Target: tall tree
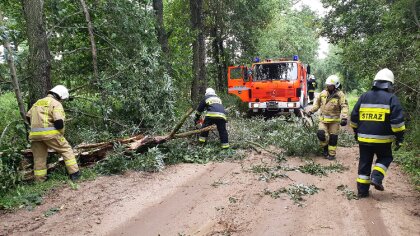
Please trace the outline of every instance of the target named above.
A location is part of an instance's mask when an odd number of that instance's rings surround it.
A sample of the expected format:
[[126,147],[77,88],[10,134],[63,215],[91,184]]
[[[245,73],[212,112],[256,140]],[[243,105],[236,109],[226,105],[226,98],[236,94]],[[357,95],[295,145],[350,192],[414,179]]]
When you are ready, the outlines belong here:
[[205,45],[203,17],[203,0],[190,0],[191,26],[192,31],[195,33],[195,39],[192,46],[193,50],[193,79],[191,89],[191,99],[194,104],[198,103],[200,97],[204,93],[207,86],[205,62]]
[[23,0],[23,5],[24,15],[26,22],[26,28],[29,50],[29,72],[28,72],[30,80],[29,93],[29,107],[38,100],[46,95],[48,91],[52,86],[50,75],[51,73],[51,57],[48,45],[47,34],[46,34],[44,18],[44,0]]
[[[22,118],[24,123],[27,123],[26,118],[26,112],[24,107],[24,103],[22,98],[22,94],[20,89],[20,85],[17,77],[16,68],[13,55],[14,51],[11,46],[8,38],[8,34],[6,30],[2,31],[4,32],[0,32],[0,39],[2,39],[4,48],[5,50],[5,56],[9,66],[10,74],[12,80],[12,84],[14,89],[16,98],[18,105],[21,117]],[[0,12],[0,26],[4,28],[3,29],[7,28],[4,26],[3,19],[3,15],[1,11]]]
[[171,59],[169,47],[168,42],[168,37],[164,26],[163,15],[163,1],[161,0],[153,0],[153,8],[155,12],[156,24],[156,31],[163,55],[163,58],[166,69],[170,76],[173,77],[173,73],[170,61]]

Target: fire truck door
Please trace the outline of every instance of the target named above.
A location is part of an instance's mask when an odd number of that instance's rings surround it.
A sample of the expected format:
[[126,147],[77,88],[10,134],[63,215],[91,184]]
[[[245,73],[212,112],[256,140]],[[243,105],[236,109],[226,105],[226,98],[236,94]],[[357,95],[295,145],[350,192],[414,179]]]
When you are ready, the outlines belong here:
[[250,91],[251,75],[248,75],[248,68],[245,66],[232,66],[228,67],[228,92],[229,94],[233,94],[239,97],[242,101],[246,102],[250,101]]

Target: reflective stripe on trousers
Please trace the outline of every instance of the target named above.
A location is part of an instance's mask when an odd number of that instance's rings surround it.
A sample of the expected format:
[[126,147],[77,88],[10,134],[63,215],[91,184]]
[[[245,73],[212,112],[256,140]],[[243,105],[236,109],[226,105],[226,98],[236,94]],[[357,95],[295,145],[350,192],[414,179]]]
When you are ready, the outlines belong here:
[[47,169],[42,169],[40,170],[34,170],[34,175],[36,176],[43,177],[41,176],[46,176],[47,174]]
[[359,183],[364,184],[370,184],[370,177],[365,175],[359,175],[356,181]]
[[382,164],[378,163],[376,163],[373,169],[374,170],[378,171],[384,175],[384,176],[386,175],[387,167]]
[[75,158],[70,158],[72,159],[64,160],[66,166],[72,166],[77,164],[77,162]]

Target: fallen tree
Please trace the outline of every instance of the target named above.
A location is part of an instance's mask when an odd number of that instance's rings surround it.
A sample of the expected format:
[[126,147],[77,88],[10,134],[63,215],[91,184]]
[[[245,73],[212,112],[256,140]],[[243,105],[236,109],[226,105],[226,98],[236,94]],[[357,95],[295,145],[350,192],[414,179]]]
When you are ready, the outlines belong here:
[[[177,133],[191,113],[194,111],[191,107],[184,115],[171,132],[166,135],[160,136],[154,136],[139,134],[131,137],[118,139],[97,143],[83,143],[75,146],[73,150],[78,159],[79,165],[84,166],[93,165],[97,162],[106,158],[108,152],[113,150],[118,145],[123,145],[127,152],[128,157],[133,152],[143,152],[150,148],[169,141],[173,139],[186,138],[200,133],[206,131],[216,130],[216,126],[214,125],[203,128],[181,133]],[[31,149],[23,150],[23,153],[26,158],[21,165],[25,179],[32,179],[33,177],[31,168],[33,167],[28,160],[33,158]],[[57,167],[63,161],[61,157],[57,162],[48,165],[48,169],[51,170]],[[47,151],[52,154],[58,154],[53,150]]]

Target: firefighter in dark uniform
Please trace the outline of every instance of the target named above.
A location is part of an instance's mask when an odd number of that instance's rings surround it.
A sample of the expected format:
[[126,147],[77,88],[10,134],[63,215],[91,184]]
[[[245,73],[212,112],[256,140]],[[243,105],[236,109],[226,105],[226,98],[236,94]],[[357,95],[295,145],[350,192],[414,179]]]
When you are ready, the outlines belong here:
[[[226,127],[226,113],[221,100],[216,94],[214,89],[210,88],[206,89],[205,97],[200,103],[197,108],[194,122],[197,123],[203,113],[205,117],[204,122],[202,128],[204,128],[211,125],[216,124],[218,131],[222,148],[224,149],[229,148],[228,133]],[[201,133],[199,137],[199,142],[205,143],[208,137],[209,131]]]
[[[402,144],[405,127],[403,112],[402,107],[398,99],[393,93],[394,76],[391,70],[385,68],[379,71],[375,76],[372,89],[362,95],[357,102],[351,114],[351,126],[355,133],[355,137],[359,144],[360,157],[359,161],[357,182],[358,196],[362,198],[369,196],[369,188],[372,184],[377,190],[384,191],[382,183],[388,168],[393,160],[391,145],[395,139],[397,148]],[[377,157],[373,170],[371,171],[373,160],[375,153]]]
[[309,98],[309,104],[313,104],[315,90],[317,87],[317,83],[314,75],[310,75],[309,79],[307,83],[307,86]]

